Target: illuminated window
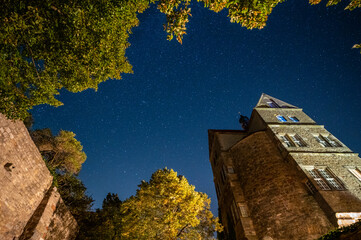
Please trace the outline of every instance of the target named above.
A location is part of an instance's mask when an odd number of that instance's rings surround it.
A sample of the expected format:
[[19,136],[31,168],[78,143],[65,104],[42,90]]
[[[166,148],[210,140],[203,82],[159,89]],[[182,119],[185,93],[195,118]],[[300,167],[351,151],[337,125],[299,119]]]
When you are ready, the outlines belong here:
[[324,147],[342,147],[342,146],[334,137],[330,135],[326,136],[320,134],[318,135],[314,135],[315,139]]
[[308,171],[311,176],[315,181],[322,191],[323,190],[343,190],[345,189],[342,185],[339,179],[327,168],[311,168],[313,169],[308,169]]
[[273,99],[269,99],[269,101],[267,101],[267,105],[271,108],[280,108],[280,107]]
[[280,122],[287,122],[286,118],[284,116],[278,115],[276,116],[277,118]]
[[299,119],[297,117],[293,116],[288,116],[289,119],[294,122],[299,122]]

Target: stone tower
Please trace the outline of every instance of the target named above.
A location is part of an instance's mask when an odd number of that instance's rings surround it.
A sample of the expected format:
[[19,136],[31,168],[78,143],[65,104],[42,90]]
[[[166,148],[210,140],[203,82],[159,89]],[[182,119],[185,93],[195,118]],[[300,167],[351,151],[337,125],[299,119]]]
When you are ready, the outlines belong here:
[[209,142],[210,160],[213,172],[219,207],[219,216],[224,226],[223,239],[268,239],[314,239],[326,233],[336,227],[348,225],[361,218],[361,159],[321,125],[317,124],[299,108],[263,93],[252,113],[247,130],[208,130]]

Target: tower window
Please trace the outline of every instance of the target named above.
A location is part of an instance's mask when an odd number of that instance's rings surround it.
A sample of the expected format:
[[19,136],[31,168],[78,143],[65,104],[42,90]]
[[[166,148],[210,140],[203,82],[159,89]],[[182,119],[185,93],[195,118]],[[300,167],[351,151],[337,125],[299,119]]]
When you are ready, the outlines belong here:
[[329,135],[330,136],[324,136],[324,139],[333,147],[342,147],[342,146],[333,136]]
[[307,146],[305,142],[303,140],[299,135],[295,134],[296,135],[292,135],[290,136],[293,141],[296,145],[296,146],[301,147],[305,147]]
[[276,116],[277,118],[280,122],[287,122],[286,118],[284,116],[278,115]]
[[356,168],[348,168],[349,171],[360,181],[361,181],[361,173],[360,169]]
[[299,122],[299,119],[297,117],[293,116],[288,116],[289,119],[293,122]]
[[320,134],[321,135],[316,135],[314,136],[317,141],[324,147],[342,147],[342,146],[335,138],[330,135],[328,136],[324,136]]
[[306,186],[311,194],[313,194],[317,191],[313,184],[312,184],[310,180],[308,180],[305,182]]
[[308,169],[308,171],[311,176],[315,181],[322,191],[323,190],[343,190],[345,189],[342,185],[339,179],[327,168],[311,168],[313,169]]
[[285,134],[280,136],[282,140],[287,146],[288,147],[306,147],[307,145],[299,135],[295,134],[296,135],[291,135]]
[[287,146],[288,147],[295,147],[295,145],[287,134],[285,135],[280,136],[282,140]]
[[267,105],[271,108],[280,108],[280,107],[273,99],[269,99],[269,101],[267,101]]

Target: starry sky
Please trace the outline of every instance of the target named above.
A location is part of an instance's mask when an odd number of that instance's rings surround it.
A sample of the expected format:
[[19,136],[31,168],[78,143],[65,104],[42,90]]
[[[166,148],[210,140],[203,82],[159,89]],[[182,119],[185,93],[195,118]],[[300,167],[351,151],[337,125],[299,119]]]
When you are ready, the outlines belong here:
[[88,193],[95,199],[94,208],[101,207],[102,201],[108,192],[118,193],[122,201],[134,194],[141,180],[148,180],[153,172],[160,168],[168,167],[185,176],[191,184],[196,185],[196,190],[207,193],[212,199],[212,212],[217,215],[217,202],[208,153],[207,129],[241,129],[238,120],[239,112],[248,117],[263,92],[301,108],[318,123],[322,125],[355,152],[361,152],[361,55],[359,50],[350,48],[357,43],[361,43],[361,8],[351,12],[342,10],[346,5],[326,8],[325,2],[313,7],[306,1],[289,0],[276,7],[270,16],[266,27],[261,30],[248,30],[235,23],[230,23],[226,11],[215,13],[202,7],[199,3],[191,4],[192,13],[182,45],[175,41],[167,41],[163,26],[166,19],[154,6],[139,15],[140,25],[134,28],[126,54],[133,66],[134,74],[123,75],[121,80],[110,80],[99,85],[98,91],[90,90],[75,94],[62,90],[59,99],[65,103],[62,107],[37,106],[32,112],[35,122],[34,128],[51,128],[55,134],[61,129],[73,131],[81,142],[88,157],[79,176],[88,189]]

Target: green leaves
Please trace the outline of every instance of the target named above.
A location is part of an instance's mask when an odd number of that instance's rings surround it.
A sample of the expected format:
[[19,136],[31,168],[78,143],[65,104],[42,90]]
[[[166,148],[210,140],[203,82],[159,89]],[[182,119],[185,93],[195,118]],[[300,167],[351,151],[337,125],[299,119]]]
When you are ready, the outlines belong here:
[[54,106],[59,106],[63,104],[55,98],[60,89],[64,88],[72,92],[78,92],[90,88],[97,89],[98,84],[110,78],[120,79],[120,73],[132,73],[132,68],[125,56],[125,49],[129,46],[128,39],[131,28],[138,25],[137,12],[142,12],[147,8],[149,3],[143,0],[132,1],[74,0],[20,1],[10,0],[5,7],[0,9],[1,18],[0,23],[0,101],[4,104],[0,105],[0,112],[13,119],[23,119],[28,115],[26,111],[39,104],[48,104]]
[[166,15],[168,23],[164,24],[164,28],[167,33],[167,40],[172,40],[174,35],[178,42],[182,44],[183,35],[186,34],[186,25],[189,21],[188,16],[191,16],[190,11],[192,10],[188,7],[190,3],[190,0],[160,0],[158,7],[159,10]]
[[78,220],[82,218],[86,211],[89,211],[91,207],[94,200],[90,197],[86,195],[86,188],[82,182],[75,176],[72,174],[67,173],[63,174],[57,174],[57,187],[60,194],[64,202],[67,206],[71,212],[74,217]]
[[55,138],[55,144],[57,152],[56,156],[59,158],[54,160],[54,162],[57,162],[57,167],[63,170],[68,172],[78,174],[81,169],[82,164],[86,161],[86,154],[82,151],[83,147],[79,141],[75,139],[75,135],[73,132],[61,130]]
[[43,156],[47,161],[49,166],[53,169],[57,169],[64,172],[71,174],[78,174],[81,169],[82,164],[86,161],[86,155],[83,151],[83,147],[79,141],[74,137],[76,136],[73,132],[61,130],[57,136],[53,136],[50,129],[39,129],[41,130],[36,130],[30,133],[34,142]]
[[[137,15],[148,8],[150,3],[155,3],[155,0],[114,0],[110,1],[100,0],[46,0],[42,1],[30,0],[8,0],[0,10],[1,17],[0,24],[0,103],[0,112],[12,119],[23,119],[28,115],[27,111],[40,104],[48,104],[54,106],[62,106],[61,102],[56,99],[60,89],[64,88],[72,92],[79,92],[90,88],[97,90],[98,85],[108,79],[120,79],[122,73],[132,73],[132,68],[125,55],[125,51],[129,47],[128,38],[132,28],[140,24]],[[217,13],[226,7],[231,22],[236,22],[249,29],[261,29],[265,26],[269,16],[275,6],[285,0],[196,0],[204,2],[204,6]],[[180,44],[186,31],[186,26],[191,15],[189,5],[191,0],[159,0],[158,9],[167,16],[167,21],[164,26],[169,41],[175,37]],[[352,0],[346,9],[351,10],[361,6],[361,0]],[[328,0],[327,6],[338,4],[341,0]],[[317,4],[322,0],[309,0],[311,4]]]

